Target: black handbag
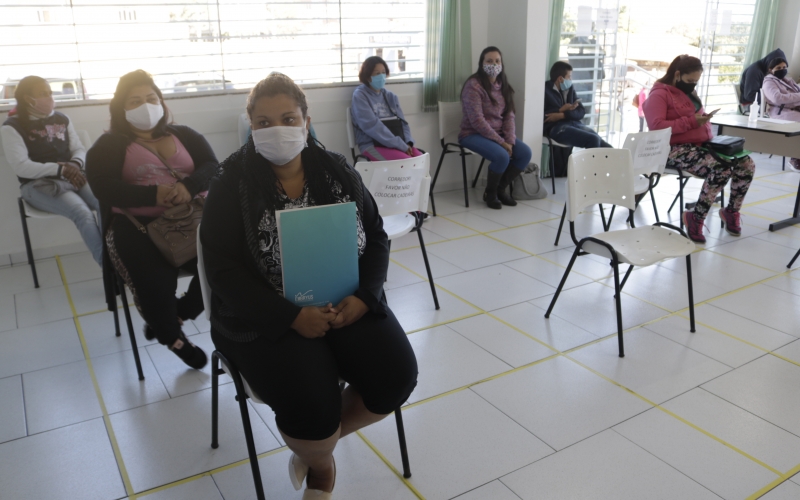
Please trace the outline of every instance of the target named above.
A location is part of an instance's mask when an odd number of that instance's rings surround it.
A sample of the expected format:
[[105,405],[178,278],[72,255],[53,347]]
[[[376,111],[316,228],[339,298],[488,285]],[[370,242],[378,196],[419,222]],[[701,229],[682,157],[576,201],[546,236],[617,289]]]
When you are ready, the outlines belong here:
[[704,147],[718,154],[726,156],[734,156],[742,152],[744,149],[745,138],[721,135],[713,138],[704,144]]
[[[407,122],[398,116],[396,112],[392,108],[389,103],[384,91],[383,96],[386,103],[387,107],[394,116],[389,118],[381,119],[381,121],[394,136],[399,137],[407,144],[407,141],[404,134],[403,124],[407,124]],[[374,139],[372,144],[376,147],[380,147],[391,148],[391,146],[387,146]]]

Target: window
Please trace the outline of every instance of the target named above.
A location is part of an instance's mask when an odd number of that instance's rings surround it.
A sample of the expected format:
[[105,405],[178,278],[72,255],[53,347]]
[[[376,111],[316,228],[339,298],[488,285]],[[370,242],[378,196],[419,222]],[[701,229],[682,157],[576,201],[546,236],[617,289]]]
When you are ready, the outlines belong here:
[[[172,93],[249,88],[272,71],[284,72],[300,84],[356,82],[361,63],[366,57],[382,54],[390,68],[392,79],[420,78],[423,74],[425,0],[402,0],[387,2],[360,0],[284,0],[273,2],[258,0],[141,0],[129,3],[100,0],[37,0],[35,6],[29,7],[21,0],[0,0],[0,28],[2,32],[0,70],[0,105],[13,102],[13,88],[18,79],[34,73],[49,80],[58,99],[102,99],[111,97],[120,76],[135,69],[143,69],[152,74],[163,92]],[[61,82],[73,82],[65,93]]]

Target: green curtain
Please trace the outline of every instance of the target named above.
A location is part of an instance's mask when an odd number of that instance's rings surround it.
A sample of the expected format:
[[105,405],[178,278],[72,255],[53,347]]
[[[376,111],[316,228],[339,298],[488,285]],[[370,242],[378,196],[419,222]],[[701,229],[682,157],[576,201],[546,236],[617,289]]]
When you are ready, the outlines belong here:
[[[547,62],[547,66],[544,74],[549,75],[550,68],[559,58],[564,8],[565,6],[565,0],[550,0],[550,22],[549,45],[549,52]],[[541,163],[541,174],[543,177],[549,175],[549,170],[550,166],[549,159],[549,148],[542,148]]]
[[441,39],[442,31],[442,19],[444,12],[444,6],[447,0],[427,0],[427,7],[425,67],[423,77],[423,111],[438,111],[438,93],[439,83],[438,78],[439,72]]
[[780,0],[757,0],[752,24],[744,61],[744,67],[746,68],[756,61],[762,58],[774,49],[773,45],[775,36],[777,19]]
[[472,72],[471,53],[471,20],[469,0],[428,0],[428,36],[426,46],[426,67],[423,83],[423,111],[434,111],[438,109],[438,101],[449,102],[459,101],[462,85]]

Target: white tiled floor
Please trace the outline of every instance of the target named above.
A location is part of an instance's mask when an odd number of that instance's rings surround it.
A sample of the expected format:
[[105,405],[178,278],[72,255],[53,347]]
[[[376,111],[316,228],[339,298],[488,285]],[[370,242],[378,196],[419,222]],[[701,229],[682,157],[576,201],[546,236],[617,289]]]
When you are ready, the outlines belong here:
[[[353,500],[457,499],[461,500],[596,499],[800,499],[800,271],[784,267],[800,245],[800,226],[769,233],[766,225],[789,214],[799,175],[780,172],[780,160],[757,155],[757,178],[743,208],[745,230],[739,239],[724,233],[715,212],[708,218],[708,243],[692,255],[697,329],[689,332],[685,260],[679,259],[634,271],[622,294],[626,357],[618,358],[611,268],[604,258],[580,256],[549,320],[543,317],[574,249],[568,232],[553,246],[563,202],[564,181],[558,183],[558,196],[496,211],[486,209],[479,190],[470,190],[471,208],[463,207],[463,190],[436,194],[437,217],[425,223],[424,234],[441,308],[435,311],[416,234],[394,241],[386,290],[390,305],[408,334],[419,361],[419,383],[403,413],[413,476],[407,483],[395,474],[401,467],[394,417],[341,440],[335,452],[339,474],[334,498]],[[113,314],[105,310],[99,271],[87,251],[58,257],[41,251],[37,267],[41,288],[35,290],[25,260],[0,261],[0,499],[51,499],[246,500],[255,498],[233,386],[226,375],[220,379],[220,448],[210,449],[210,368],[190,370],[160,344],[142,338],[142,319],[132,307],[133,324],[146,379],[137,380],[128,334],[121,309],[122,337],[114,336]],[[269,406],[249,404],[261,471],[268,499],[300,499],[285,476],[288,454]],[[208,321],[203,317],[185,324],[184,331],[208,353],[212,348]],[[656,190],[661,219],[676,221],[677,213],[665,214],[677,183],[668,178]],[[579,231],[600,230],[600,218],[595,206],[575,222]],[[649,198],[636,214],[638,225],[654,221]],[[623,218],[617,215],[614,228],[623,228]],[[699,182],[686,191],[696,197]]]

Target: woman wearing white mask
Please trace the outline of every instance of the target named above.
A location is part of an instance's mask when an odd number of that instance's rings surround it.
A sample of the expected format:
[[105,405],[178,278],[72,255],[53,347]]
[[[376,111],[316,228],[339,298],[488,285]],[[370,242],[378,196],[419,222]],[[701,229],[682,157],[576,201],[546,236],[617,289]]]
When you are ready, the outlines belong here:
[[486,188],[483,198],[489,208],[501,209],[503,205],[513,206],[517,204],[508,189],[512,182],[529,164],[532,154],[530,148],[515,136],[515,110],[513,97],[514,91],[507,79],[500,49],[491,46],[484,49],[479,58],[478,70],[465,82],[461,95],[463,114],[458,143],[490,161]]
[[[186,203],[207,190],[209,180],[216,172],[218,162],[210,146],[203,136],[188,127],[168,124],[168,114],[161,92],[146,72],[138,70],[122,76],[110,104],[111,124],[109,132],[101,136],[87,154],[88,179],[102,206],[106,248],[111,262],[133,293],[135,303],[146,323],[144,337],[158,339],[191,367],[201,369],[207,362],[206,354],[187,339],[181,327],[185,320],[197,317],[203,310],[202,296],[196,272],[197,258],[181,267],[195,274],[186,293],[180,299],[176,298],[178,270],[167,262],[147,235],[123,214],[123,209],[145,226],[163,213],[167,208]],[[111,284],[106,282],[106,293],[109,307],[116,307]],[[115,275],[110,267],[104,275],[108,280]],[[165,161],[177,175],[173,176]]]
[[385,88],[386,80],[390,73],[386,63],[381,57],[373,56],[364,60],[359,73],[359,80],[363,83],[354,90],[351,110],[356,142],[362,155],[373,161],[393,160],[419,156],[423,154],[414,145],[413,137],[396,95]]
[[[216,347],[237,366],[253,390],[273,409],[280,432],[292,452],[289,464],[290,479],[296,490],[308,483],[303,499],[330,500],[336,473],[332,452],[340,438],[385,417],[407,400],[416,385],[417,363],[405,333],[386,303],[383,287],[388,267],[389,251],[387,237],[375,202],[358,175],[341,154],[326,151],[308,133],[307,101],[302,91],[289,77],[275,72],[257,84],[250,93],[246,108],[254,132],[248,143],[220,164],[220,177],[212,182],[200,230],[206,274],[211,288],[211,337]],[[275,211],[339,203],[356,202],[360,287],[340,303],[319,307],[299,307],[284,298]],[[342,393],[338,387],[339,376],[350,384]]]
[[79,230],[84,241],[98,264],[102,264],[102,240],[99,227],[93,211],[99,212],[98,202],[87,183],[83,169],[86,152],[70,119],[64,114],[54,111],[55,103],[49,83],[43,78],[36,76],[28,76],[19,81],[15,89],[16,109],[0,129],[5,155],[21,184],[20,190],[23,199],[35,208],[70,218]]

